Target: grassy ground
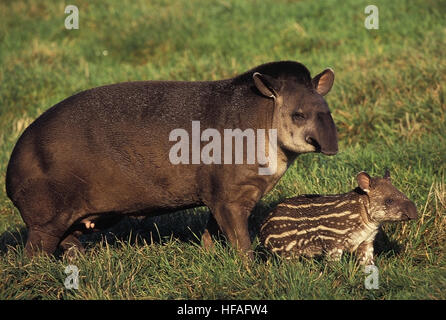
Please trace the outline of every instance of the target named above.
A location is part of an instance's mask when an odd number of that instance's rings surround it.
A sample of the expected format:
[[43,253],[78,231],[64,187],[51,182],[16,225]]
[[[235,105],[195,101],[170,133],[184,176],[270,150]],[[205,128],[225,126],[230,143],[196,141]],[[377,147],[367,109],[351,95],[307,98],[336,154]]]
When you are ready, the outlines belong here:
[[[300,156],[275,188],[263,198],[252,214],[251,225],[254,241],[257,228],[268,209],[283,198],[303,193],[338,193],[348,191],[355,186],[354,177],[358,171],[367,170],[371,175],[383,174],[385,167],[390,168],[395,185],[416,203],[420,216],[417,222],[384,226],[388,238],[376,262],[379,269],[379,290],[367,290],[364,286],[365,275],[352,256],[345,256],[341,262],[328,264],[323,261],[306,260],[289,262],[273,258],[259,259],[247,269],[228,247],[219,244],[214,254],[203,252],[196,238],[203,230],[208,214],[205,207],[140,221],[127,220],[107,232],[83,238],[88,248],[87,253],[73,260],[43,257],[30,261],[23,256],[23,249],[26,233],[20,215],[7,198],[3,182],[0,188],[0,299],[125,299],[130,298],[169,299],[446,299],[446,195],[445,172],[446,146],[445,103],[446,63],[444,56],[446,29],[444,21],[446,1],[373,1],[379,8],[379,30],[364,29],[364,9],[371,1],[273,1],[197,0],[167,1],[110,1],[104,2],[72,1],[80,10],[80,30],[64,30],[64,1],[1,1],[0,9],[0,180],[4,181],[7,162],[15,142],[26,126],[46,109],[66,97],[85,89],[109,83],[142,79],[204,80],[227,78],[263,62],[291,59],[303,62],[315,74],[330,65],[336,72],[336,83],[327,98],[340,136],[340,153],[334,157],[311,154]],[[70,263],[78,266],[80,273],[79,290],[64,289],[65,268]]]

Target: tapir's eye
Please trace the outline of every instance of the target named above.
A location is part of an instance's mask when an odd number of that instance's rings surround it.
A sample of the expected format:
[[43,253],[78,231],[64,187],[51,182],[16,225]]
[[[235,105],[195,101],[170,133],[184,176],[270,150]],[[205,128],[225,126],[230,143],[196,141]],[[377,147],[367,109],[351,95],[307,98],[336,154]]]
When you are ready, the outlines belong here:
[[303,120],[305,119],[305,115],[301,112],[294,112],[292,115],[293,120]]
[[385,200],[385,205],[388,206],[392,205],[393,201],[394,200],[389,198]]

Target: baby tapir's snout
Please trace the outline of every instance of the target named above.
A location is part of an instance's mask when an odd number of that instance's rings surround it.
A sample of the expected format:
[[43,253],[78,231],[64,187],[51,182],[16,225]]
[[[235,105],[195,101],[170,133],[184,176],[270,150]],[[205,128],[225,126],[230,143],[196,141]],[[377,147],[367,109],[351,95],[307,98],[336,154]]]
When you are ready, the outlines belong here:
[[413,202],[409,201],[405,203],[405,212],[407,213],[403,214],[407,217],[407,220],[414,220],[418,218],[417,210],[415,205]]

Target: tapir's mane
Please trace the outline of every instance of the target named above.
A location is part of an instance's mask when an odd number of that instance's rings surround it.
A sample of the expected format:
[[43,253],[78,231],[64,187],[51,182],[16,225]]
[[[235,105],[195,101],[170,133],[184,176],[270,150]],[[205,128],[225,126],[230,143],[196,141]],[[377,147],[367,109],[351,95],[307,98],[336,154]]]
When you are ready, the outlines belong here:
[[297,82],[308,86],[311,85],[311,76],[309,70],[302,64],[298,62],[292,61],[282,61],[278,62],[273,62],[260,65],[244,73],[237,76],[233,79],[235,83],[252,82],[252,75],[257,72],[271,76],[277,79],[284,80],[293,80]]

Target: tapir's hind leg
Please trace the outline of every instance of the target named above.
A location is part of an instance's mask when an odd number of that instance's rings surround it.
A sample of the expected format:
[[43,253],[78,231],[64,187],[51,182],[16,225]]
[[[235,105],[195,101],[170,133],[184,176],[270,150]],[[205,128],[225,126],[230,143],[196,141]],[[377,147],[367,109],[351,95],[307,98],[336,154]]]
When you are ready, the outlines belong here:
[[28,228],[28,239],[25,248],[26,253],[30,258],[39,252],[43,252],[50,255],[54,253],[61,240],[65,237],[76,216],[83,210],[79,205],[80,201],[76,196],[77,194],[63,188],[69,184],[61,185],[46,179],[34,179],[24,186],[20,193],[16,198],[14,202],[21,214],[24,221]]
[[38,229],[32,228],[28,230],[28,238],[25,247],[25,252],[28,257],[32,257],[38,253],[43,252],[48,254],[52,254],[56,249],[60,241],[60,237],[51,234]]

